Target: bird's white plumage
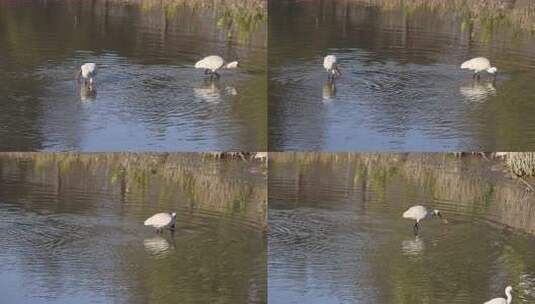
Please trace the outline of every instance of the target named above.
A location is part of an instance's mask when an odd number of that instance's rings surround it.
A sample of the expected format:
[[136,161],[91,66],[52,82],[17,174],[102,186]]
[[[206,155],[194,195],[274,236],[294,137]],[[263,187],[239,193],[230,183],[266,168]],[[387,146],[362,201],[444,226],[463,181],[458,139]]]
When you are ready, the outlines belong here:
[[227,69],[230,69],[237,68],[239,65],[238,61],[235,61],[228,63],[226,66]]
[[158,229],[166,228],[171,226],[174,225],[176,218],[176,213],[157,213],[145,220],[144,223],[145,226],[150,226],[154,227]]
[[323,63],[324,68],[329,72],[331,72],[335,66],[336,62],[337,64],[337,59],[335,55],[328,55],[326,56],[325,57]]
[[95,63],[86,63],[81,66],[81,74],[83,78],[90,78],[90,79],[96,76],[96,72],[97,72]]
[[224,65],[224,61],[222,57],[216,55],[212,55],[204,58],[199,61],[195,64],[195,68],[207,69],[212,71],[213,72],[217,71],[219,69]]
[[425,207],[420,205],[416,205],[411,207],[403,213],[402,217],[404,218],[416,220],[418,222],[427,217],[429,212],[428,211]]
[[512,298],[511,291],[512,293],[512,288],[511,286],[507,286],[505,290],[506,298],[495,298],[484,303],[485,304],[509,304],[512,302]]
[[483,57],[478,57],[471,59],[462,63],[460,67],[462,68],[460,69],[468,69],[473,71],[476,73],[478,73],[482,71],[486,71],[492,74],[496,72],[498,70],[494,67],[492,67],[490,62],[487,58]]

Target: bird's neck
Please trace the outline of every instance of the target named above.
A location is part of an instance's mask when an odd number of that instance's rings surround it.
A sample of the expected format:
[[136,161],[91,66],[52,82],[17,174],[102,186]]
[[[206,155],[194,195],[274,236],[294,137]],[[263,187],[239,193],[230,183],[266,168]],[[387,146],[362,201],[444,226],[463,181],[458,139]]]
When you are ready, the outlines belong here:
[[512,297],[510,292],[506,292],[506,296],[507,298],[506,300],[507,304],[510,304],[512,300]]

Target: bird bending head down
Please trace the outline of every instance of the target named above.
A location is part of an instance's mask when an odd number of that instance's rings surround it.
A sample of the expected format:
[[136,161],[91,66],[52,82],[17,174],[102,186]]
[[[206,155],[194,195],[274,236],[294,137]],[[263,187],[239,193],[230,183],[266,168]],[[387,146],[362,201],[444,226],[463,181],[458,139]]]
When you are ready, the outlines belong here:
[[169,229],[173,231],[175,227],[176,221],[176,212],[171,212],[173,213],[159,213],[155,214],[144,221],[144,225],[147,226],[151,226],[155,228],[157,232],[160,232],[165,228]]
[[485,71],[490,74],[496,76],[498,69],[495,67],[491,66],[490,60],[484,57],[477,57],[466,61],[461,64],[460,68],[462,69],[466,69],[474,71],[474,73],[473,77],[479,79],[480,76],[480,72]]
[[226,65],[224,59],[220,56],[216,55],[212,55],[204,58],[195,63],[195,68],[200,69],[204,69],[206,74],[210,75],[210,78],[214,76],[218,79],[220,75],[216,72],[222,68],[231,69],[239,67],[238,61],[233,61],[227,64]]
[[337,58],[335,55],[328,55],[324,57],[323,66],[329,74],[329,80],[334,79],[341,76],[341,73],[338,67]]

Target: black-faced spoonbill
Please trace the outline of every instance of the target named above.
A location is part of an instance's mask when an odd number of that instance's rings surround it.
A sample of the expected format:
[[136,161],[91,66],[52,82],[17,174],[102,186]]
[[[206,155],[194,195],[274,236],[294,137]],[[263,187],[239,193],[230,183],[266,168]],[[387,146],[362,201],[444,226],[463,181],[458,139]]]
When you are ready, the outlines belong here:
[[407,219],[411,219],[416,221],[416,222],[414,226],[414,233],[417,234],[419,230],[419,226],[420,226],[419,222],[424,219],[430,217],[438,216],[440,218],[445,222],[443,223],[447,223],[447,220],[442,218],[442,215],[439,210],[434,209],[436,210],[428,211],[424,206],[418,205],[411,207],[403,213],[402,217]]
[[94,63],[86,63],[81,66],[81,67],[77,74],[77,78],[78,80],[80,76],[83,78],[84,84],[88,79],[91,86],[94,82],[94,77],[96,76],[97,72],[96,64]]
[[328,74],[328,79],[333,79],[337,78],[341,76],[341,73],[338,67],[337,59],[335,55],[328,55],[324,57],[323,65],[324,67],[327,71],[329,75]]
[[471,59],[462,63],[460,67],[462,69],[468,69],[474,71],[473,78],[475,78],[479,79],[480,77],[480,72],[485,71],[495,76],[493,77],[496,77],[497,72],[497,68],[491,66],[490,62],[487,58],[483,57],[478,57]]
[[195,68],[200,69],[205,69],[205,74],[209,74],[210,77],[215,76],[218,78],[221,76],[216,72],[222,68],[232,69],[240,67],[238,61],[233,61],[229,63],[225,63],[224,59],[221,57],[216,55],[212,55],[204,58],[199,61],[195,63]]
[[512,300],[512,294],[511,296],[512,288],[511,286],[507,286],[505,289],[506,300],[505,298],[495,298],[484,303],[485,304],[510,304]]
[[174,212],[172,213],[159,213],[155,214],[144,221],[144,225],[147,226],[151,226],[155,228],[156,228],[156,232],[160,232],[165,228],[169,229],[173,231],[174,231],[175,226],[176,222],[176,213]]

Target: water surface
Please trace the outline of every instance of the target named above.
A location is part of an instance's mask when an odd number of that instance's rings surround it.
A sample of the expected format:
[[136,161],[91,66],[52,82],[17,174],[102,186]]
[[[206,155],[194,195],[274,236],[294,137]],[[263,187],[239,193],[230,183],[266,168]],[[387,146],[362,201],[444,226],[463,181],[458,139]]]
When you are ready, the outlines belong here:
[[[500,163],[478,159],[457,160],[443,155],[351,155],[343,154],[335,155],[298,153],[271,155],[269,180],[268,295],[270,303],[478,303],[503,295],[505,286],[512,285],[514,290],[514,303],[533,303],[535,299],[535,207],[535,196],[517,181],[505,178]],[[401,215],[406,208],[417,203],[441,210],[450,223],[444,224],[437,220],[427,220],[422,223],[420,235],[414,236],[412,228],[413,222],[402,219]]]
[[[312,0],[308,1],[275,1],[270,7],[269,32],[269,144],[271,150],[380,151],[392,150],[397,151],[511,151],[535,149],[535,124],[532,118],[535,113],[535,87],[531,84],[535,78],[535,39],[531,27],[535,19],[532,1],[488,1],[482,8],[479,1],[326,1]],[[485,74],[478,83],[473,81],[471,72],[458,69],[462,62],[476,56],[486,56],[500,69],[496,81]],[[333,54],[338,57],[342,75],[334,84],[328,82],[326,73],[322,66],[323,56]]]
[[[11,155],[2,154],[0,158],[0,289],[3,303],[185,303],[266,303],[266,248],[263,230],[265,226],[266,186],[260,164],[233,160],[216,161],[209,158],[203,160],[197,155],[150,155],[116,154],[76,155],[65,154]],[[177,211],[177,229],[175,233],[156,234],[153,229],[143,226],[143,221],[152,214],[167,211]]]
[[[114,151],[181,151],[266,150],[266,41],[265,10],[263,2],[254,0],[224,6],[217,0],[192,1],[188,2],[170,1],[163,4],[159,1],[99,1],[90,2],[76,1],[1,1],[0,9],[0,150],[28,151],[47,150]],[[223,71],[219,81],[210,81],[193,65],[197,60],[211,54],[219,54],[227,60],[238,60],[241,65],[240,69]],[[97,84],[90,89],[79,85],[72,79],[82,63],[95,62],[98,68]]]

